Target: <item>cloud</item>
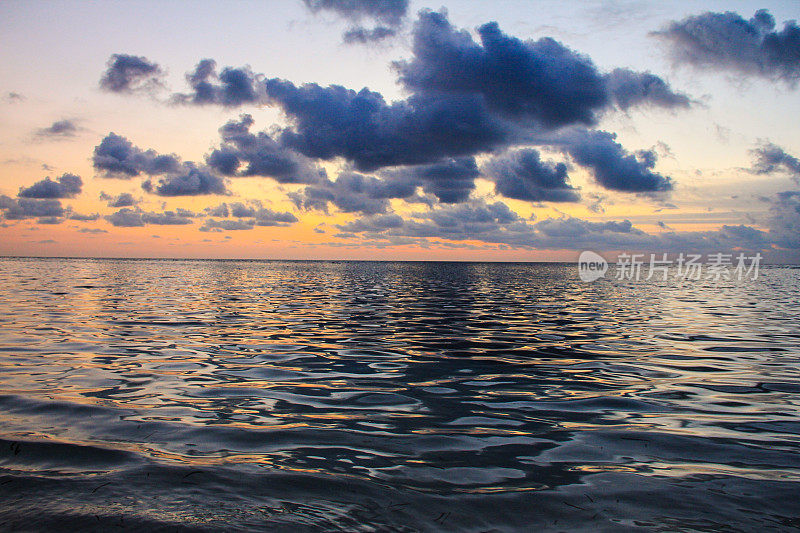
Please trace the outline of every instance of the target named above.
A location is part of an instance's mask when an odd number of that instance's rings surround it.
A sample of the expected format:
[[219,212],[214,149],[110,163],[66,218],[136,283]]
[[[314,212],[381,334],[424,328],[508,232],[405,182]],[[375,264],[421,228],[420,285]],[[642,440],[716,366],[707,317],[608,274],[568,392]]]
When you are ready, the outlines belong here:
[[795,250],[800,249],[798,226],[800,222],[800,192],[789,192],[781,199],[777,199],[775,221],[788,220],[783,211],[792,211],[794,217],[790,223],[778,228],[774,226],[767,232],[748,226],[726,225],[715,231],[677,233],[673,231],[649,234],[637,228],[628,220],[615,220],[595,222],[567,216],[545,219],[534,223],[524,220],[501,202],[490,204],[474,199],[464,204],[439,206],[426,212],[415,213],[405,219],[393,213],[365,216],[337,227],[342,233],[335,236],[353,241],[357,239],[374,244],[413,244],[426,247],[432,240],[474,241],[517,248],[546,250],[589,249],[600,251],[620,250],[625,251],[688,253],[730,252],[734,250],[769,251],[774,244]]
[[[436,203],[436,198],[443,203],[453,203],[465,201],[475,187],[474,180],[480,174],[473,158],[464,158],[446,159],[434,164],[413,166],[397,167],[383,171],[379,177],[365,175],[357,172],[347,171],[340,173],[335,181],[326,179],[301,191],[290,193],[289,197],[294,201],[298,208],[328,212],[328,206],[332,203],[341,212],[369,214],[385,213],[390,209],[390,199],[402,199],[408,203]],[[422,197],[417,195],[417,187],[421,187],[428,193],[436,197]]]
[[303,156],[281,145],[265,132],[249,133],[254,122],[251,115],[245,114],[238,120],[230,121],[220,128],[222,143],[220,147],[212,151],[206,158],[207,164],[222,175],[229,176],[261,176],[270,177],[281,183],[316,183],[324,176],[324,172]]
[[333,11],[346,19],[358,21],[364,18],[370,18],[391,26],[396,26],[400,25],[408,10],[408,0],[303,0],[304,4],[313,12],[324,10]]
[[602,186],[608,189],[625,192],[650,193],[669,191],[674,187],[670,178],[652,171],[658,157],[653,150],[641,150],[632,155],[616,142],[616,135],[595,129],[594,131],[576,131],[564,136],[565,145],[561,148],[570,155],[573,161],[579,165],[590,169],[596,181]]
[[776,243],[780,247],[788,249],[800,249],[800,191],[785,191],[778,194],[771,198],[770,214],[767,223],[770,230],[770,240]]
[[227,203],[222,203],[215,207],[207,207],[204,211],[207,215],[215,217],[230,217],[230,210]]
[[494,111],[516,120],[531,121],[549,128],[578,124],[592,125],[597,122],[599,113],[616,102],[624,109],[637,104],[647,104],[668,107],[689,107],[688,97],[673,92],[665,81],[650,73],[638,73],[625,69],[618,69],[605,76],[599,72],[589,57],[578,53],[551,38],[544,38],[537,41],[523,41],[502,32],[496,22],[487,23],[477,29],[481,44],[475,42],[469,32],[453,28],[444,12],[422,11],[413,31],[413,56],[410,60],[394,62],[401,82],[409,90],[420,92],[439,92],[453,94],[473,94],[482,96]]
[[101,191],[100,200],[106,201],[108,206],[113,208],[130,207],[137,205],[140,201],[130,193],[122,193],[116,196],[111,196]]
[[475,239],[479,240],[482,235],[499,227],[513,223],[524,222],[520,217],[501,202],[489,204],[476,200],[468,203],[453,205],[447,205],[425,213],[414,213],[408,221],[395,214],[382,214],[367,216],[345,224],[337,225],[338,230],[348,233],[365,233],[373,237],[385,232],[396,237]]
[[673,91],[667,83],[659,77],[648,72],[638,72],[625,68],[618,68],[605,75],[605,81],[612,99],[620,109],[625,110],[638,105],[648,105],[666,108],[689,108],[692,102],[688,95]]
[[751,171],[757,174],[769,174],[780,171],[788,173],[794,181],[800,182],[800,160],[789,154],[782,148],[770,142],[765,142],[750,152],[754,159],[753,165]]
[[107,68],[100,81],[100,87],[105,91],[117,93],[127,93],[151,91],[161,86],[161,79],[164,74],[160,66],[144,57],[124,54],[112,54],[107,63]]
[[[339,175],[335,181],[326,180],[320,184],[307,187],[301,192],[290,193],[289,197],[294,201],[298,208],[328,212],[328,204],[334,204],[341,212],[372,214],[386,212],[390,206],[388,199],[409,193],[407,189],[394,189],[391,184],[377,178],[353,172],[344,172]],[[409,187],[413,194],[413,186]]]
[[398,228],[402,227],[404,223],[404,219],[396,214],[381,214],[377,215],[372,215],[357,219],[353,221],[336,226],[339,230],[350,233],[360,233],[367,232],[372,233],[381,232],[388,229]]
[[86,222],[92,222],[98,220],[101,216],[97,213],[86,215],[75,212],[71,212],[69,215],[69,220],[79,221]]
[[474,95],[411,95],[408,100],[387,104],[380,93],[364,89],[357,92],[337,85],[322,87],[316,84],[306,84],[299,87],[286,80],[268,79],[265,84],[269,100],[280,107],[293,123],[294,127],[281,131],[279,142],[312,158],[329,160],[338,157],[343,157],[353,162],[358,170],[367,171],[387,166],[428,163],[447,157],[454,157],[487,151],[509,142],[514,130],[508,124],[489,113],[481,98]]
[[161,196],[171,197],[176,196],[191,196],[215,194],[220,195],[229,194],[224,180],[207,169],[195,166],[192,162],[186,162],[180,172],[170,174],[154,183],[150,180],[143,181],[142,188],[146,191]]
[[[408,9],[409,0],[303,0],[308,9],[315,13],[323,10],[332,11],[351,23],[352,27],[343,34],[343,41],[348,44],[376,42],[394,36],[406,16]],[[364,20],[369,20],[375,24],[374,28],[366,28],[359,23]]]
[[[205,157],[206,166],[181,161],[177,156],[141,150],[124,138],[110,133],[95,150],[94,167],[109,176],[130,177],[142,174],[164,177],[144,182],[144,189],[163,196],[224,193],[224,177],[265,176],[282,183],[302,183],[308,187],[288,194],[299,208],[326,211],[333,206],[340,211],[373,215],[389,213],[392,199],[430,204],[465,203],[471,199],[479,172],[474,157],[524,147],[549,146],[570,155],[571,161],[590,170],[599,185],[612,190],[647,193],[671,190],[671,179],[654,171],[656,155],[653,149],[629,153],[609,133],[586,130],[605,113],[641,106],[688,108],[693,102],[654,74],[618,68],[604,75],[589,58],[553,40],[524,41],[503,33],[495,22],[478,27],[478,41],[467,31],[452,27],[445,13],[423,10],[413,28],[413,57],[393,64],[408,97],[389,102],[378,92],[268,78],[245,69],[224,69],[219,76],[213,60],[203,60],[187,76],[192,92],[174,96],[173,101],[229,106],[263,102],[275,106],[285,114],[287,125],[253,133],[253,118],[246,114],[220,127],[221,143]],[[531,201],[579,201],[578,192],[568,184],[567,166],[542,162],[529,154],[525,161],[508,162],[491,177],[499,195]],[[352,21],[368,17],[363,10],[378,9],[378,2],[307,2],[312,11],[333,10]],[[334,180],[328,178],[320,161],[341,162],[345,170]]]
[[22,198],[48,199],[73,198],[81,193],[83,184],[82,180],[79,176],[72,174],[66,173],[52,181],[49,177],[35,183],[31,186],[27,188],[20,188],[18,196]]
[[636,105],[646,105],[679,108],[691,105],[688,96],[672,91],[668,84],[653,74],[618,69],[606,75],[600,73],[589,58],[571,50],[550,38],[528,43],[502,33],[496,23],[485,24],[478,29],[481,40],[478,44],[468,32],[452,27],[444,13],[421,11],[413,33],[414,42],[412,59],[394,63],[401,82],[410,93],[407,99],[388,103],[381,94],[365,88],[358,91],[335,85],[324,87],[311,83],[298,86],[289,81],[273,78],[265,80],[267,101],[283,110],[291,124],[277,135],[278,142],[311,158],[327,160],[342,157],[354,164],[356,171],[370,171],[393,166],[435,164],[443,159],[477,155],[517,144],[549,144],[550,130],[568,126],[585,126],[596,122],[600,113],[616,108],[627,110]]
[[460,157],[458,158],[448,158],[432,164],[406,167],[387,171],[383,174],[391,179],[390,183],[407,183],[412,186],[402,198],[407,197],[414,193],[417,186],[422,186],[424,191],[435,196],[441,203],[458,203],[466,201],[475,187],[475,179],[480,175],[474,157]]
[[496,193],[509,198],[534,202],[548,201],[553,202],[576,202],[580,200],[580,195],[568,182],[567,166],[563,163],[542,162],[536,149],[523,149],[493,159],[486,163],[484,169],[486,176],[494,181]]
[[194,223],[191,217],[192,213],[176,211],[167,211],[160,213],[143,211],[138,209],[123,208],[104,218],[115,227],[141,227],[147,225],[186,225]]
[[781,31],[775,31],[775,20],[767,10],[761,9],[749,21],[734,12],[715,13],[711,12],[687,17],[680,21],[672,21],[661,30],[651,34],[668,42],[674,60],[678,63],[688,64],[696,67],[723,70],[775,80],[782,80],[793,86],[800,77],[800,30],[795,21],[786,21]]
[[162,196],[189,196],[211,194],[228,194],[225,180],[214,173],[213,169],[190,162],[182,162],[178,156],[173,154],[159,154],[151,149],[143,150],[135,146],[127,139],[112,132],[104,138],[94,150],[93,159],[94,168],[107,177],[127,179],[143,174],[151,176],[165,175],[155,183],[150,179],[143,182],[142,187],[145,191]]
[[535,42],[524,42],[503,33],[494,21],[478,27],[479,45],[466,30],[458,30],[450,24],[445,13],[422,11],[413,31],[413,56],[411,60],[395,62],[402,85],[414,91],[437,91],[460,94],[478,94],[485,98],[491,108],[511,117],[536,120],[550,127],[556,127],[575,123],[592,124],[596,122],[595,112],[607,105],[607,97],[603,79],[588,57],[580,55],[548,37]]
[[260,210],[256,213],[255,220],[257,226],[275,226],[284,227],[292,224],[298,222],[297,218],[294,214],[287,212],[276,212],[265,208]]
[[67,211],[58,199],[42,199],[26,198],[12,199],[3,195],[0,199],[0,207],[4,212],[5,219],[10,220],[20,220],[34,218],[39,218],[42,223],[61,223]]
[[106,217],[103,217],[115,227],[139,227],[145,225],[142,219],[141,212],[128,208],[124,208]]
[[247,67],[238,68],[226,67],[218,74],[216,68],[216,62],[211,59],[203,59],[196,66],[194,71],[187,73],[186,79],[192,89],[191,93],[177,93],[171,96],[171,101],[176,104],[182,104],[205,105],[214,104],[226,107],[236,107],[246,104],[258,103],[262,98],[263,94],[259,88],[258,77]]
[[292,224],[298,222],[297,216],[289,212],[278,212],[268,208],[264,208],[259,200],[251,200],[246,203],[238,202],[229,204],[223,203],[215,207],[210,207],[205,210],[205,214],[209,216],[221,218],[233,217],[234,218],[247,218],[251,219],[252,225],[267,226],[283,226]]
[[203,232],[216,231],[225,231],[248,230],[254,229],[255,221],[251,219],[245,220],[219,220],[209,219],[198,229]]
[[173,154],[161,155],[151,149],[143,151],[126,138],[111,132],[95,147],[92,159],[94,168],[106,177],[127,179],[143,174],[154,175],[180,171],[181,166],[180,158]]
[[53,122],[51,125],[45,128],[38,129],[35,134],[37,138],[60,139],[74,137],[79,130],[78,126],[71,120],[64,119]]
[[342,37],[344,42],[347,44],[366,44],[381,41],[393,36],[396,35],[396,30],[383,26],[380,26],[370,29],[362,27],[355,27],[345,32]]
[[13,104],[23,102],[26,98],[21,94],[17,92],[8,92],[3,96],[3,100],[8,103]]
[[205,213],[213,218],[208,218],[199,231],[216,231],[250,230],[257,226],[287,227],[299,221],[291,212],[281,212],[266,208],[258,200],[252,200],[245,203],[238,202],[229,204],[224,203],[212,208],[206,208]]

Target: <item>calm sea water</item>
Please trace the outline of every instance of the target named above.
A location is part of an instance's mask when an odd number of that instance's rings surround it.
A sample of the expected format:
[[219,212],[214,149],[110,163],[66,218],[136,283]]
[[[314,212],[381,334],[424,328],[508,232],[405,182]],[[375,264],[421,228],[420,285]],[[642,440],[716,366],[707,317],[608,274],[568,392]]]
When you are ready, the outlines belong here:
[[587,530],[784,531],[800,527],[800,268],[766,267],[755,282],[579,282],[575,265],[541,264],[68,260],[2,259],[0,273],[0,530],[490,531]]

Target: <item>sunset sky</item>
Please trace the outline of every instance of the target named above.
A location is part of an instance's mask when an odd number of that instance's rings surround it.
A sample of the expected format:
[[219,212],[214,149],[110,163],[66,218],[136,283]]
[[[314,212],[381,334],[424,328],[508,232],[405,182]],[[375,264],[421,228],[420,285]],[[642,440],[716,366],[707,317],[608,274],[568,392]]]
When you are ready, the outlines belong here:
[[800,35],[798,2],[502,1],[405,1],[265,0],[229,2],[2,2],[0,15],[0,255],[228,258],[527,260],[574,260],[580,251],[706,252],[761,251],[772,262],[800,261]]

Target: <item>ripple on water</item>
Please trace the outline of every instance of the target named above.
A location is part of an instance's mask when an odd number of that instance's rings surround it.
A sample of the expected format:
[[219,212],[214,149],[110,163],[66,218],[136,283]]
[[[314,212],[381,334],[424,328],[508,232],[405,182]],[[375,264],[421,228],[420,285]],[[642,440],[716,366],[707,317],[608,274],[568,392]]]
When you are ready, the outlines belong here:
[[545,264],[66,260],[1,259],[0,278],[0,523],[43,529],[127,527],[141,529],[341,530],[356,531],[583,529],[721,530],[732,524],[743,530],[783,530],[799,526],[800,360],[799,282],[797,268],[764,268],[760,280],[736,285],[581,283],[571,265]]

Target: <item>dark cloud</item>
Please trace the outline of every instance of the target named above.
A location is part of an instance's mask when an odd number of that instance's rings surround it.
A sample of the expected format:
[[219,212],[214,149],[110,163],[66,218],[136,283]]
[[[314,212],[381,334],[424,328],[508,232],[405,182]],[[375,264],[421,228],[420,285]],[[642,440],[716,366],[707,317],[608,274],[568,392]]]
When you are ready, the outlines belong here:
[[224,203],[214,208],[209,208],[205,210],[206,214],[213,217],[225,218],[229,216],[235,218],[246,218],[250,219],[251,225],[268,226],[286,226],[298,222],[297,216],[289,212],[278,212],[268,208],[264,208],[260,202],[256,200],[252,200],[246,203],[238,202],[228,204]]
[[[221,193],[226,188],[221,176],[268,176],[281,183],[302,183],[309,186],[289,194],[299,208],[325,211],[332,205],[341,211],[375,215],[389,212],[391,198],[430,204],[466,202],[471,196],[479,173],[473,157],[518,146],[554,146],[570,154],[573,161],[592,170],[598,184],[610,189],[634,192],[657,192],[671,189],[670,179],[653,171],[656,155],[650,150],[629,154],[610,134],[580,129],[596,122],[601,113],[645,104],[673,108],[691,105],[687,96],[673,91],[666,82],[652,74],[620,69],[602,75],[588,58],[551,39],[525,41],[503,34],[495,22],[478,27],[479,43],[468,32],[453,27],[444,13],[422,11],[414,29],[413,58],[395,64],[401,82],[408,91],[408,98],[388,103],[380,93],[364,88],[358,91],[335,85],[325,87],[312,83],[300,85],[277,78],[264,79],[247,69],[225,69],[218,77],[213,60],[202,60],[187,77],[193,92],[173,98],[179,102],[232,106],[263,101],[276,106],[286,115],[288,126],[253,134],[253,118],[245,114],[221,127],[222,144],[206,156],[207,168],[180,161],[177,157],[139,149],[122,137],[110,135],[95,149],[95,168],[110,176],[127,177],[143,174],[166,176],[157,184],[147,180],[144,189],[165,195]],[[567,184],[566,167],[528,160],[529,168],[508,169],[493,178],[500,194],[532,201],[577,201],[577,192]],[[310,9],[352,10],[355,21],[362,9],[378,9],[379,2],[308,2]],[[333,161],[341,158],[350,164],[336,180],[330,180],[313,160]]]
[[458,239],[473,238],[480,240],[481,235],[498,227],[520,222],[524,223],[520,217],[501,202],[486,204],[480,200],[457,205],[449,205],[424,213],[415,213],[408,221],[395,214],[382,214],[367,216],[345,224],[337,225],[338,230],[348,233],[365,233],[373,235],[386,232],[395,237],[418,237],[454,238]]
[[682,93],[674,92],[664,80],[657,76],[648,72],[638,72],[625,68],[618,68],[605,75],[605,79],[610,95],[618,107],[623,110],[640,105],[648,105],[669,108],[689,108],[693,101],[688,96]]
[[142,219],[141,212],[128,208],[124,208],[104,218],[115,227],[139,227],[145,225]]
[[8,103],[18,103],[24,101],[25,97],[21,94],[16,92],[9,92],[4,95],[3,99]]
[[250,230],[255,227],[255,221],[251,219],[241,220],[243,219],[233,220],[220,220],[208,219],[198,230],[205,232],[214,231],[218,232],[223,231]]
[[24,198],[49,199],[72,198],[81,193],[83,183],[80,177],[73,174],[66,173],[52,181],[49,177],[35,183],[31,186],[27,188],[21,188],[18,194],[19,197]]
[[186,225],[192,223],[192,219],[183,213],[170,211],[166,211],[161,213],[143,212],[142,215],[142,220],[145,224],[162,225]]
[[208,216],[219,217],[226,217],[230,216],[230,209],[226,203],[222,203],[215,207],[207,207],[204,211]]
[[767,142],[750,151],[754,159],[753,165],[751,171],[757,174],[768,174],[781,171],[789,174],[794,181],[800,181],[800,160],[789,154],[782,148],[772,143]]
[[238,68],[226,67],[217,74],[216,63],[213,59],[203,59],[196,65],[195,70],[187,74],[186,79],[192,89],[191,93],[184,93],[174,94],[171,99],[172,103],[181,104],[206,105],[213,104],[229,107],[236,107],[246,104],[259,103],[263,94],[259,87],[258,77],[247,67]]
[[777,194],[771,199],[770,214],[767,222],[770,240],[782,248],[797,250],[800,249],[800,191],[786,191]]
[[[289,195],[298,208],[328,212],[328,205],[333,204],[341,212],[371,214],[386,212],[390,206],[388,199],[399,197],[413,193],[414,185],[409,186],[402,182],[388,182],[374,177],[352,172],[346,172],[339,175],[335,181],[325,180],[320,184],[307,187],[301,192],[296,192]],[[395,187],[395,183],[400,187]]]
[[547,237],[575,238],[594,233],[601,233],[605,232],[629,234],[633,232],[641,234],[641,230],[634,230],[632,224],[629,220],[601,222],[591,222],[572,217],[567,217],[563,218],[554,218],[542,220],[535,225],[537,232]]
[[304,4],[313,12],[324,10],[332,11],[349,20],[357,21],[367,18],[375,20],[394,27],[400,25],[408,10],[409,0],[303,0]]
[[394,63],[401,81],[408,89],[418,92],[435,91],[452,94],[474,94],[483,96],[493,110],[513,119],[534,122],[552,128],[575,124],[591,125],[597,122],[599,113],[615,103],[624,109],[634,105],[645,104],[667,107],[688,107],[690,102],[687,96],[673,92],[665,81],[651,73],[638,73],[622,68],[603,76],[588,57],[580,54],[549,38],[532,41],[523,41],[503,33],[494,21],[478,27],[480,44],[475,42],[468,31],[455,29],[448,21],[445,13],[422,11],[415,25],[413,36],[413,59]]
[[101,216],[97,213],[87,215],[74,212],[69,213],[69,220],[85,222],[90,222],[98,220]]
[[16,204],[16,200],[8,196],[4,195],[0,195],[0,210],[8,209],[15,205]]
[[137,209],[123,208],[104,218],[115,227],[141,227],[147,225],[187,225],[193,223],[192,218],[186,215],[191,213],[172,211],[167,211],[159,213],[153,212],[148,212]]
[[[353,25],[343,35],[343,41],[347,44],[364,44],[378,42],[394,36],[406,16],[408,9],[409,0],[303,0],[305,5],[314,13],[324,10],[335,12]],[[371,28],[365,27],[360,23],[365,20],[370,21],[376,24]]]
[[298,222],[297,216],[289,212],[277,212],[267,208],[260,208],[255,214],[255,223],[259,226],[277,226],[284,227],[292,224]]
[[401,228],[405,222],[403,218],[396,214],[380,214],[376,215],[371,215],[343,224],[336,226],[339,230],[350,233],[362,233],[366,232],[371,233],[381,232],[388,229],[392,229]]
[[[473,157],[448,159],[429,165],[398,167],[383,171],[379,177],[366,175],[350,171],[341,173],[335,181],[325,179],[320,183],[289,195],[298,207],[307,210],[311,209],[327,212],[330,203],[343,212],[356,212],[369,215],[388,212],[391,199],[402,199],[408,203],[418,203],[431,204],[437,200],[443,203],[455,203],[465,201],[475,187],[474,180],[480,175]],[[418,196],[417,187],[422,187],[429,196]]]
[[124,54],[113,54],[107,62],[107,68],[100,81],[100,87],[104,90],[117,93],[128,93],[152,90],[161,86],[161,79],[164,74],[160,66],[144,57]]
[[47,138],[54,139],[74,137],[79,130],[78,126],[72,120],[64,120],[54,121],[51,125],[45,128],[38,129],[35,134],[38,138]]
[[402,83],[411,90],[428,92],[433,91],[461,94],[478,94],[485,98],[491,108],[512,117],[535,120],[551,127],[577,123],[592,124],[596,121],[595,114],[609,103],[603,79],[589,58],[578,54],[548,37],[535,42],[525,42],[504,34],[493,21],[477,28],[481,44],[475,42],[469,32],[453,28],[444,13],[422,11],[415,25],[413,36],[413,59],[395,63]]
[[58,199],[45,199],[21,198],[14,200],[5,196],[0,198],[0,209],[4,210],[4,217],[8,220],[20,220],[34,218],[45,220],[49,223],[55,221],[62,222],[67,212]]
[[162,196],[189,196],[211,194],[227,194],[225,180],[214,173],[213,169],[190,162],[182,162],[179,157],[173,154],[159,154],[152,149],[144,150],[134,146],[128,139],[110,132],[94,150],[93,163],[95,169],[102,172],[106,177],[129,178],[142,174],[151,175],[165,175],[156,182],[147,179],[142,185],[143,190]]
[[602,186],[608,189],[626,192],[649,193],[668,191],[674,188],[671,179],[653,171],[657,157],[653,150],[641,150],[633,154],[626,151],[616,140],[616,135],[603,131],[577,131],[565,136],[566,142],[562,149],[570,155],[573,161],[579,165],[590,169],[596,181]]
[[782,31],[775,31],[775,19],[767,10],[761,9],[748,21],[735,12],[712,13],[708,12],[669,23],[661,30],[652,34],[669,43],[672,55],[676,62],[690,64],[698,67],[725,70],[777,80],[783,80],[793,85],[800,79],[800,29],[794,20],[785,22]]
[[377,26],[377,27],[370,29],[362,27],[355,27],[345,32],[342,37],[344,42],[348,44],[364,44],[378,42],[394,36],[396,34],[396,30],[383,26]]
[[111,196],[101,191],[100,198],[101,200],[106,201],[108,206],[113,208],[130,207],[137,205],[140,201],[130,193],[122,193],[116,196]]
[[279,141],[309,157],[328,160],[337,157],[343,157],[353,162],[359,170],[372,170],[387,166],[427,163],[447,157],[454,157],[487,151],[509,142],[514,130],[506,123],[489,112],[479,95],[413,95],[407,100],[387,104],[380,93],[363,89],[357,92],[340,86],[322,87],[316,84],[308,84],[298,87],[286,80],[269,79],[265,81],[267,94],[271,102],[279,106],[294,124],[293,128],[283,129]]
[[485,174],[495,182],[495,189],[497,193],[508,198],[536,202],[546,201],[555,202],[576,202],[580,200],[580,195],[568,182],[567,166],[563,163],[542,162],[536,149],[524,149],[490,160],[485,166]]
[[445,207],[432,211],[426,215],[439,227],[448,228],[462,227],[466,226],[473,227],[484,224],[507,224],[522,220],[516,213],[510,210],[506,204],[499,202],[488,204],[477,201],[471,203]]
[[458,203],[466,201],[475,187],[475,179],[480,175],[474,157],[461,157],[457,158],[449,158],[432,164],[407,167],[384,172],[394,183],[406,183],[413,187],[401,198],[409,197],[415,192],[416,186],[422,186],[424,191],[435,196],[441,203]]
[[207,156],[206,161],[209,166],[225,176],[261,176],[270,177],[281,183],[314,183],[320,181],[324,173],[305,157],[281,145],[265,132],[251,133],[250,129],[254,122],[252,116],[245,114],[238,120],[229,121],[220,130],[222,145]]
[[180,158],[173,154],[161,155],[151,149],[143,150],[135,146],[126,138],[112,132],[108,134],[94,150],[92,161],[94,168],[106,177],[127,179],[141,174],[154,175],[178,172],[181,167]]
[[[558,250],[567,249],[590,249],[599,251],[620,250],[650,252],[663,252],[706,253],[737,250],[769,250],[774,244],[795,250],[799,249],[800,192],[788,192],[776,201],[776,213],[769,232],[742,225],[726,225],[715,231],[649,234],[637,228],[628,220],[616,220],[596,222],[570,217],[550,218],[533,223],[524,220],[502,203],[487,204],[479,200],[471,200],[466,204],[440,206],[426,212],[416,213],[405,219],[395,214],[382,214],[367,216],[336,227],[342,232],[337,237],[355,241],[386,245],[412,243],[418,246],[428,246],[432,239],[445,239],[451,241],[474,241],[517,248]],[[794,218],[789,221],[786,211]]]
[[[502,33],[495,22],[479,27],[480,44],[475,42],[469,33],[451,26],[444,13],[422,11],[414,30],[413,58],[395,63],[401,83],[411,92],[406,100],[387,103],[380,93],[364,89],[356,91],[339,86],[322,87],[316,84],[296,85],[288,81],[274,78],[265,80],[267,100],[281,108],[292,125],[282,130],[276,141],[311,158],[329,160],[340,156],[353,163],[358,171],[370,171],[390,166],[434,164],[443,159],[472,156],[526,141],[534,144],[547,130],[564,126],[594,124],[600,113],[616,107],[628,109],[635,105],[686,107],[690,102],[687,96],[673,92],[664,81],[652,74],[620,69],[606,75],[599,73],[590,59],[571,50],[551,39],[525,42]],[[236,162],[220,155],[219,167]]]
[[191,196],[216,194],[221,195],[228,194],[224,179],[212,173],[209,169],[198,167],[190,162],[184,163],[180,172],[170,174],[154,183],[151,179],[143,182],[142,187],[145,191],[161,196],[171,197],[176,196]]
[[205,214],[214,218],[207,219],[199,231],[216,231],[249,230],[257,226],[286,227],[298,222],[297,216],[289,212],[279,212],[268,208],[264,208],[258,200],[253,200],[246,203],[239,202],[228,204],[224,203],[212,208],[205,209]]

